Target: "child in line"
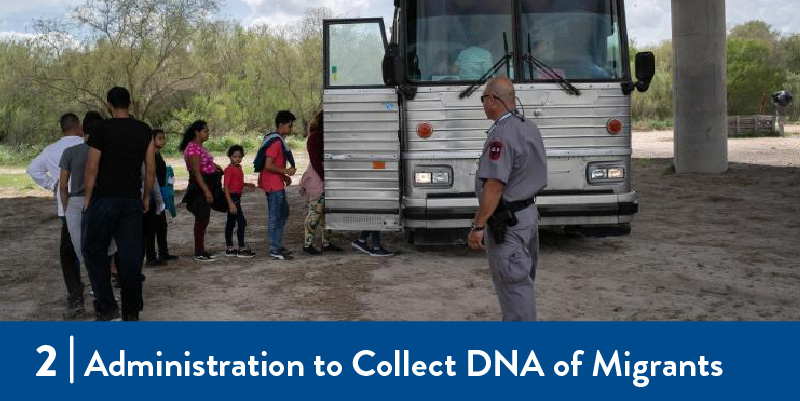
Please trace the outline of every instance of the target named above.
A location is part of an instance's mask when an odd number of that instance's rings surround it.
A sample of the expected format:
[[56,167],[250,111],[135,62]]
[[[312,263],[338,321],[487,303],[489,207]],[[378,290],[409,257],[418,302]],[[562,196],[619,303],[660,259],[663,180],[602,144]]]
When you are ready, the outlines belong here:
[[[245,245],[244,237],[247,223],[241,205],[241,197],[245,187],[252,191],[256,185],[244,183],[244,174],[241,165],[242,160],[244,156],[244,150],[242,146],[238,145],[233,145],[228,150],[227,154],[230,159],[230,163],[224,171],[224,190],[229,209],[225,230],[225,238],[227,247],[225,255],[229,257],[251,258],[256,255]],[[237,232],[238,248],[234,248],[232,239],[233,229],[237,225]]]
[[[166,211],[161,209],[166,207],[162,189],[166,185],[167,175],[167,167],[163,158],[160,154],[160,150],[166,145],[166,136],[164,131],[156,128],[153,132],[153,142],[156,150],[155,154],[156,172],[155,186],[152,192],[150,208],[144,216],[143,224],[143,228],[145,247],[146,265],[152,267],[166,265],[168,261],[177,259],[177,256],[169,254],[167,242],[167,224]],[[156,253],[156,241],[158,245],[158,253]]]

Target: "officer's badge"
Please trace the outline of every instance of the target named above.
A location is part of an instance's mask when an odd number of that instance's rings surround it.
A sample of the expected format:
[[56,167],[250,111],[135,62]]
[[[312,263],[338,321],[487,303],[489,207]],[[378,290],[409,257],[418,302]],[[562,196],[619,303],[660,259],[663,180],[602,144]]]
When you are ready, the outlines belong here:
[[490,144],[489,149],[489,156],[490,160],[495,161],[499,160],[501,156],[502,150],[502,143],[498,141],[495,141]]

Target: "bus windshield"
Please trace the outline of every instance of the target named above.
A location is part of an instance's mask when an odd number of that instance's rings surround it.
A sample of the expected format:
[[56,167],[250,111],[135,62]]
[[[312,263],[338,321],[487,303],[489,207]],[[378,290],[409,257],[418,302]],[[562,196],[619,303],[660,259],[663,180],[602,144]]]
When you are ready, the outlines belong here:
[[[522,0],[521,31],[520,39],[524,41],[523,47],[526,53],[530,42],[531,56],[552,68],[554,72],[571,81],[578,80],[615,80],[623,78],[623,69],[620,28],[616,1],[602,0],[562,0],[556,1]],[[551,72],[533,68],[533,80],[552,80],[556,79]],[[526,62],[523,74],[525,80],[531,80],[531,68]]]
[[[503,33],[507,33],[509,52],[514,50],[512,27],[513,6],[511,0],[419,0],[408,2],[406,35],[407,34],[406,60],[410,80],[415,82],[468,81],[477,80],[499,60],[505,55]],[[502,68],[497,75],[505,76],[507,72],[506,68]]]

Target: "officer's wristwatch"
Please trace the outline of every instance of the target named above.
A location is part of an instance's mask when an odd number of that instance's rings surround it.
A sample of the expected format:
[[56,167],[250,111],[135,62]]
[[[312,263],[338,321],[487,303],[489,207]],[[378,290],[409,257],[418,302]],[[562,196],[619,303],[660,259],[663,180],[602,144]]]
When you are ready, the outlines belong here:
[[477,226],[474,221],[473,221],[471,225],[471,231],[474,232],[483,231],[485,228],[485,226]]

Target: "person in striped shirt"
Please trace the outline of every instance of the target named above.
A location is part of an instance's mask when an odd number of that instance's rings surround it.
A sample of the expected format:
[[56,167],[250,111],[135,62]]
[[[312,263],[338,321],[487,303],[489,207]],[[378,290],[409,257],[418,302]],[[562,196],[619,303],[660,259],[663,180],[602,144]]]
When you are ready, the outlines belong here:
[[462,80],[476,80],[481,78],[493,65],[491,53],[483,47],[471,46],[462,50],[458,55],[454,64],[458,74]]

